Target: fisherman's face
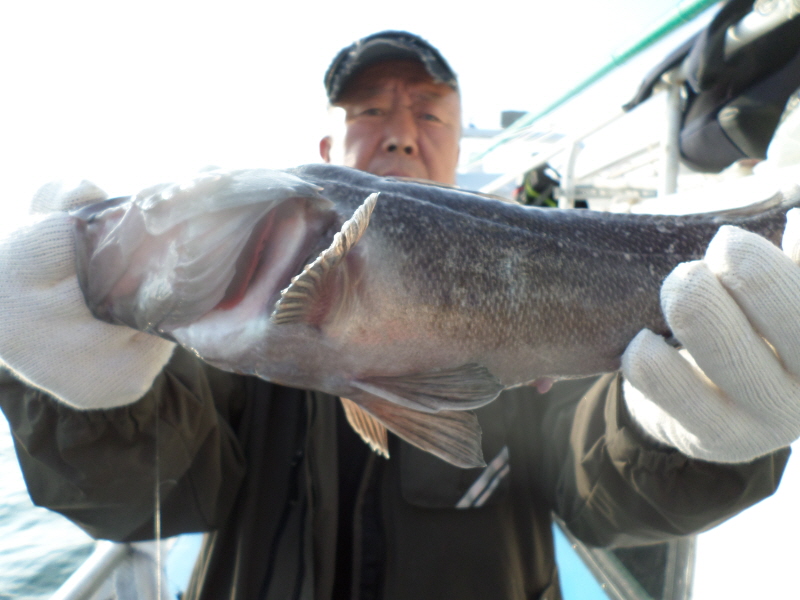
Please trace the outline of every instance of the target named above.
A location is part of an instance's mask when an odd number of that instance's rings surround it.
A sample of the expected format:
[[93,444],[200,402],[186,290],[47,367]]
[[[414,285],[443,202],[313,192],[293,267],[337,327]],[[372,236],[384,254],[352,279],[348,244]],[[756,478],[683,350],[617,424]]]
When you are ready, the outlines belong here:
[[349,83],[337,105],[344,111],[344,130],[342,136],[325,137],[320,144],[320,154],[325,162],[335,162],[381,176],[398,176],[424,179],[454,185],[458,160],[461,129],[460,100],[458,93],[445,84],[435,82],[420,62],[411,60],[392,60],[365,67]]

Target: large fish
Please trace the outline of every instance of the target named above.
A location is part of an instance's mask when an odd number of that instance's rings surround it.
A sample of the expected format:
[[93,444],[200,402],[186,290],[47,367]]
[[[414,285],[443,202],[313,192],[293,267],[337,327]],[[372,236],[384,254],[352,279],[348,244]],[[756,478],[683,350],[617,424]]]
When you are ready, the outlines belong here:
[[800,205],[800,190],[740,210],[688,216],[654,216],[528,208],[445,187],[377,177],[344,167],[310,165],[285,171],[253,170],[207,172],[186,185],[166,184],[81,209],[75,215],[79,275],[86,302],[96,317],[175,340],[214,366],[287,385],[327,392],[342,397],[350,423],[374,447],[385,450],[385,427],[414,444],[462,467],[482,464],[479,426],[471,410],[489,402],[504,388],[535,381],[579,377],[616,370],[628,342],[643,328],[669,335],[659,305],[659,287],[665,276],[680,262],[700,258],[720,224],[731,223],[779,242],[788,208]]

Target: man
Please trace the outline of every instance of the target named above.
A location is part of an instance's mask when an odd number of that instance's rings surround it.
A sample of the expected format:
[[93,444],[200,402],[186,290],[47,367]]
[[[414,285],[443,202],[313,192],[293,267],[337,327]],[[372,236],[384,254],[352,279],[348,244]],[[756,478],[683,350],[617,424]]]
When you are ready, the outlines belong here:
[[[619,544],[667,539],[709,528],[775,491],[787,458],[786,437],[753,436],[756,442],[740,449],[734,425],[749,425],[752,411],[739,409],[728,396],[707,398],[705,380],[686,372],[672,387],[671,353],[643,333],[626,353],[626,366],[638,385],[625,387],[632,400],[624,400],[620,375],[557,384],[548,393],[516,388],[479,411],[487,469],[457,469],[392,437],[390,461],[374,455],[348,427],[336,398],[217,371],[168,342],[92,320],[76,288],[68,220],[53,212],[46,237],[39,228],[1,244],[0,314],[10,326],[0,332],[0,357],[23,380],[51,391],[50,395],[8,377],[1,382],[0,403],[13,429],[19,457],[33,501],[65,514],[93,535],[122,541],[153,537],[155,475],[159,476],[162,536],[191,531],[209,531],[186,597],[207,599],[342,598],[424,599],[429,598],[560,598],[551,534],[551,511],[559,515],[576,535],[590,544]],[[458,153],[460,110],[456,76],[436,50],[418,37],[402,32],[381,32],[341,51],[324,78],[331,103],[344,113],[343,135],[321,141],[321,157],[381,175],[412,176],[453,184]],[[76,189],[46,189],[36,201],[45,208],[103,196],[85,183]],[[784,420],[796,420],[788,438],[798,437],[797,395],[775,387],[759,398],[766,407],[781,405]],[[698,399],[713,407],[707,416],[696,410],[688,424],[669,405]],[[715,431],[716,399],[733,414],[721,432]],[[687,286],[677,281],[670,296],[682,308]],[[702,342],[688,345],[701,365],[708,363]],[[79,340],[68,352],[53,340]],[[786,276],[800,278],[790,260]],[[19,324],[23,337],[8,332]]]
[[341,164],[382,176],[403,176],[454,184],[458,161],[461,130],[460,100],[453,75],[449,75],[448,83],[434,80],[418,59],[386,59],[364,66],[343,83],[343,67],[334,62],[327,77],[330,102],[344,113],[344,137],[338,141],[327,135],[320,143],[320,154],[325,162],[331,162],[337,145],[341,145]]

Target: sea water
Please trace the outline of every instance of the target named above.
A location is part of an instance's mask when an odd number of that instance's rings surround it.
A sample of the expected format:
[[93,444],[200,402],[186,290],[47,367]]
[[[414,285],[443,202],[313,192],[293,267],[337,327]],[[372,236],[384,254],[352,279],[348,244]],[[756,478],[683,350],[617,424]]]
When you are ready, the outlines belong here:
[[28,495],[18,463],[7,421],[0,415],[0,600],[44,600],[50,597],[94,549],[95,541],[65,518],[51,511],[33,505]]

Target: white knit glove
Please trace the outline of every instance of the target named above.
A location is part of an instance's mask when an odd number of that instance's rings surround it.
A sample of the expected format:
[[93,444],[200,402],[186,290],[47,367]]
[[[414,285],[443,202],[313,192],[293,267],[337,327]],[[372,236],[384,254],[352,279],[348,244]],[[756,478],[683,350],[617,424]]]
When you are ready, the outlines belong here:
[[74,187],[56,183],[44,186],[33,198],[30,216],[0,239],[0,361],[20,379],[79,409],[111,408],[134,402],[146,392],[171,355],[174,344],[154,336],[94,319],[86,305],[76,277],[73,226],[66,210],[104,199],[106,193],[85,180]]
[[649,330],[642,330],[623,354],[622,371],[626,379],[623,389],[627,407],[635,422],[649,435],[691,457],[718,462],[747,462],[788,445],[800,437],[800,251],[800,209],[789,211],[782,251],[763,238],[731,226],[722,227],[709,246],[703,260],[680,264],[664,281],[661,292],[662,308],[673,334],[686,349],[681,353]]

